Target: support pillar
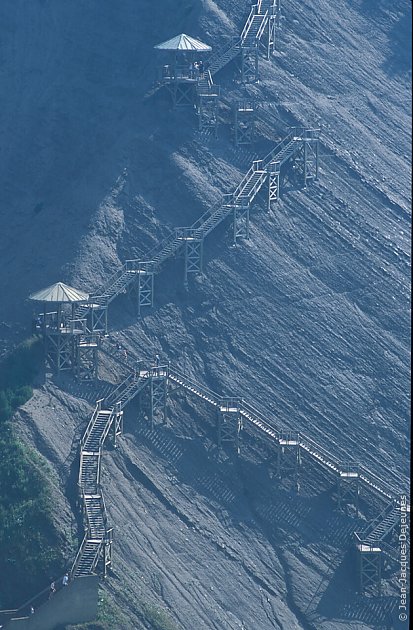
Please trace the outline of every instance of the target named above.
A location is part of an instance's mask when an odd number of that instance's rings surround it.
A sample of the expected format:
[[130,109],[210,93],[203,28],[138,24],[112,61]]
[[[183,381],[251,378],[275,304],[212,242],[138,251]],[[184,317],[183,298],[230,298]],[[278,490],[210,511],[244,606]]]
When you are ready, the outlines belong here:
[[359,500],[359,476],[358,465],[349,463],[349,464],[342,465],[342,470],[340,470],[337,483],[337,506],[339,510],[347,512],[349,504],[354,505],[358,516]]
[[280,162],[275,162],[269,164],[267,168],[268,182],[268,187],[267,208],[269,212],[271,209],[271,204],[275,203],[278,201],[280,194]]
[[382,552],[380,547],[361,542],[357,545],[359,580],[359,585],[360,593],[364,594],[369,593],[379,596],[381,595],[382,554]]
[[235,445],[238,455],[240,452],[240,433],[243,427],[242,417],[240,411],[241,401],[238,399],[223,399],[217,410],[217,436],[218,446],[221,447],[225,443],[231,443]]
[[268,21],[260,42],[267,60],[269,60],[277,47],[277,31],[280,27],[281,11],[280,0],[273,0],[272,6],[269,9]]
[[151,369],[149,377],[150,378],[149,389],[149,421],[153,430],[155,423],[161,423],[165,424],[167,420],[167,394],[168,372],[168,366],[160,366]]
[[250,48],[241,48],[241,83],[252,83],[257,82],[259,78],[258,63],[258,45]]
[[188,278],[189,274],[202,274],[203,258],[203,238],[200,239],[195,237],[188,236],[184,237],[185,245],[185,257],[184,280],[185,287],[188,287]]
[[131,296],[136,297],[138,312],[138,316],[140,316],[142,307],[153,307],[154,293],[154,273],[153,264],[144,262],[143,263],[139,263],[135,279],[129,286],[129,292]]
[[200,95],[198,99],[198,105],[197,109],[199,130],[202,131],[209,129],[213,130],[215,137],[217,137],[218,121],[217,110],[218,112],[218,94],[212,94],[210,95]]
[[113,528],[109,528],[105,533],[105,537],[103,547],[103,577],[106,578],[108,573],[112,566],[112,555],[113,533]]
[[303,162],[304,188],[310,182],[318,180],[319,156],[319,145],[318,130],[306,130],[303,139]]
[[299,434],[290,432],[291,433],[281,433],[278,439],[277,460],[277,475],[280,479],[285,476],[289,476],[293,478],[298,487],[299,470],[301,465],[300,438]]
[[75,340],[76,346],[74,370],[76,377],[81,381],[89,381],[97,379],[98,363],[98,351],[100,343],[100,335],[96,334],[78,335]]
[[123,434],[123,412],[121,409],[121,403],[117,402],[115,406],[113,413],[114,413],[114,417],[112,425],[113,431],[113,444],[116,448],[117,444],[117,437]]
[[97,332],[107,334],[108,326],[107,313],[108,307],[107,305],[91,304],[90,307],[90,314],[91,322],[90,320],[91,328],[91,332]]
[[242,238],[249,239],[249,218],[250,210],[249,205],[243,206],[233,205],[233,241],[235,245],[238,238]]
[[46,358],[50,366],[54,371],[59,372],[72,369],[73,365],[73,335],[56,330],[56,331],[45,334],[45,348]]
[[186,82],[174,81],[166,85],[172,97],[173,107],[176,108],[176,107],[189,106],[194,107],[195,103],[195,82]]
[[242,101],[235,104],[234,109],[234,141],[236,145],[248,145],[252,144],[255,138],[255,104],[251,101]]

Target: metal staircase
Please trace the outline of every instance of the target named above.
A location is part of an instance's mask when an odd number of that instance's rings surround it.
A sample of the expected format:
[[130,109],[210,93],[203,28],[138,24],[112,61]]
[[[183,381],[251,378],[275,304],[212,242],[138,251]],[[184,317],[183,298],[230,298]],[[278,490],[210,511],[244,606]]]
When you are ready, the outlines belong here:
[[[379,478],[363,466],[358,466],[360,482],[369,491],[373,491],[383,499],[390,502],[383,513],[378,516],[362,534],[369,539],[381,535],[383,539],[396,525],[400,516],[400,504],[392,498],[398,495],[398,490],[390,484]],[[237,398],[240,414],[244,420],[280,445],[286,433],[285,429],[278,428],[267,419],[272,415],[266,410],[259,410],[242,398]],[[184,389],[194,396],[207,402],[218,410],[228,398],[222,397],[201,385],[169,365],[168,380],[172,383]],[[307,436],[299,434],[299,446],[307,455],[323,468],[336,476],[344,469],[342,463],[326,450]]]
[[268,60],[275,49],[276,41],[275,34],[280,18],[280,0],[260,0],[252,6],[239,38],[233,38],[230,42],[215,53],[209,60],[209,68],[212,77],[241,54],[241,70],[243,82],[257,81],[258,77],[258,51],[260,46],[264,48]]
[[139,312],[141,307],[153,305],[153,291],[154,275],[158,273],[165,262],[185,249],[185,282],[189,273],[202,271],[202,242],[222,221],[232,214],[234,219],[234,242],[240,237],[249,237],[249,208],[264,185],[268,182],[268,207],[279,198],[281,168],[291,160],[297,160],[302,164],[303,184],[318,177],[318,129],[293,128],[287,136],[267,155],[261,160],[255,160],[235,190],[223,198],[190,226],[176,228],[163,242],[148,253],[145,261],[135,259],[126,261],[122,266],[105,284],[99,294],[90,297],[89,304],[79,306],[76,311],[76,318],[87,318],[89,331],[107,331],[106,313],[108,305],[119,295],[129,290],[136,293]]
[[103,572],[105,576],[111,562],[112,529],[108,528],[105,504],[100,482],[101,470],[101,462],[103,445],[112,426],[115,425],[115,436],[120,433],[121,412],[118,408],[102,409],[101,400],[97,404],[80,443],[80,459],[78,483],[79,489],[79,495],[82,506],[85,530],[85,535],[72,567],[71,573],[72,577],[94,573],[100,559],[103,563]]
[[368,526],[361,534],[362,541],[368,544],[374,544],[382,542],[396,527],[400,522],[400,505],[394,501],[391,501],[385,508]]

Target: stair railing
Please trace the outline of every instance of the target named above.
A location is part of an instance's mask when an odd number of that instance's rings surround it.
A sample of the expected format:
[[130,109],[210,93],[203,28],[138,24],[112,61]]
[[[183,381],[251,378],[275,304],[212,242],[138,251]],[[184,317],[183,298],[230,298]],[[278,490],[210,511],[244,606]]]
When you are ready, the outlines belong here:
[[99,399],[101,400],[96,401],[96,405],[91,418],[83,435],[80,441],[81,450],[83,450],[87,440],[89,438],[98,414],[101,411],[102,407],[102,403],[104,399]]

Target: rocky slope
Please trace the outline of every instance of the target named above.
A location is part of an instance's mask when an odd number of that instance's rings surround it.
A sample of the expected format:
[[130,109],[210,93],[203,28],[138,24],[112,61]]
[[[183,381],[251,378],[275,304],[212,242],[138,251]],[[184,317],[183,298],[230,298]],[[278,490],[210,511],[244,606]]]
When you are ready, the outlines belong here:
[[[120,372],[113,357],[115,340],[138,356],[163,355],[218,392],[240,394],[269,408],[278,424],[304,431],[342,459],[359,461],[400,488],[407,484],[408,430],[410,220],[409,151],[411,139],[409,41],[411,6],[407,1],[284,2],[280,49],[271,61],[260,60],[261,82],[247,91],[263,101],[259,142],[247,151],[232,147],[224,107],[218,140],[196,132],[196,118],[186,111],[170,111],[165,95],[143,98],[152,82],[157,62],[151,46],[183,30],[217,47],[241,28],[245,8],[231,0],[142,3],[63,3],[35,0],[28,6],[5,1],[0,8],[1,173],[1,333],[6,347],[23,334],[32,313],[24,301],[28,293],[60,279],[91,292],[125,259],[147,252],[171,227],[189,224],[239,180],[253,157],[261,155],[289,124],[321,125],[322,152],[319,182],[307,190],[289,191],[270,214],[257,204],[252,214],[251,240],[231,248],[230,227],[223,227],[205,242],[205,273],[184,292],[181,261],[172,262],[156,280],[156,307],[138,320],[133,304],[121,297],[110,309],[111,337],[104,344],[100,379],[115,381]],[[275,484],[272,448],[256,436],[246,435],[240,459],[229,450],[219,454],[214,444],[214,420],[208,411],[179,395],[171,401],[170,426],[150,432],[133,407],[127,412],[125,437],[118,451],[106,456],[104,481],[109,513],[116,530],[115,575],[107,584],[130,619],[130,628],[139,627],[139,602],[148,601],[168,609],[178,628],[368,628],[390,623],[396,593],[391,585],[381,606],[354,598],[355,569],[346,549],[355,520],[332,511],[331,482],[305,462],[301,497],[291,497],[288,486]],[[89,413],[84,391],[65,382],[45,384],[18,419],[22,434],[49,458],[68,497],[77,465],[75,445]],[[244,94],[230,66],[218,77],[228,101]]]

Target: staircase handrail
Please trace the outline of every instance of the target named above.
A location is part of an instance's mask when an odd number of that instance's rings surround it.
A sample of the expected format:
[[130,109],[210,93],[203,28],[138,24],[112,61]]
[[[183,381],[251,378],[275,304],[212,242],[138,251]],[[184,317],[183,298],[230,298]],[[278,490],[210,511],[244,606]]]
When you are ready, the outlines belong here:
[[363,538],[365,541],[369,535],[374,532],[377,526],[381,524],[386,517],[393,511],[397,504],[396,500],[392,500],[391,502],[387,504],[383,510],[372,520],[370,521],[360,534]]
[[94,299],[97,299],[101,297],[106,293],[110,291],[110,289],[115,283],[124,273],[126,270],[124,262],[119,269],[117,269],[107,280],[101,288],[99,293],[95,293],[95,294],[89,297],[89,302],[90,304],[94,303]]
[[92,430],[98,414],[102,407],[102,403],[104,399],[99,399],[101,400],[96,401],[96,405],[88,424],[82,437],[80,441],[81,450],[83,450],[86,442],[89,437]]
[[104,444],[111,427],[114,420],[114,415],[115,415],[113,410],[112,409],[110,414],[111,415],[109,415],[105,426],[102,432],[102,434],[99,440],[100,449],[101,448],[102,448]]
[[257,13],[257,5],[253,5],[250,10],[250,12],[245,23],[240,36],[241,42],[243,42],[248,33],[250,27],[252,23],[254,17]]
[[290,132],[261,160],[265,166],[271,162],[276,161],[277,156],[281,151],[284,148],[292,141],[295,136],[292,132]]
[[267,10],[264,15],[264,17],[260,26],[257,32],[256,39],[258,41],[260,40],[263,34],[263,33],[268,21],[268,10]]
[[243,411],[256,420],[267,429],[271,432],[275,434],[275,438],[278,439],[280,434],[279,429],[275,426],[268,420],[264,420],[262,412],[258,411],[254,406],[249,403],[244,399],[241,412]]
[[[212,76],[224,67],[230,61],[238,54],[241,44],[241,38],[236,36],[237,37],[232,37],[229,43],[221,47],[208,61],[208,67],[211,71]],[[228,60],[221,63],[220,62],[228,53],[232,53]],[[216,64],[217,67],[215,69],[212,67]]]
[[227,193],[223,195],[222,199],[217,202],[191,225],[191,229],[202,229],[202,225],[206,223],[206,221],[210,218],[219,210],[225,205],[225,201],[233,197],[233,193]]
[[117,404],[119,397],[120,399],[119,393],[123,393],[132,382],[135,377],[134,372],[129,372],[122,382],[121,381],[117,387],[112,390],[108,396],[104,399],[105,405],[111,408],[116,402]]
[[360,480],[364,483],[370,488],[376,490],[383,497],[390,500],[399,495],[401,493],[387,481],[385,481],[379,477],[374,473],[363,465],[360,465],[359,472],[360,470]]
[[314,457],[313,451],[315,454],[315,458],[320,462],[328,469],[335,474],[339,474],[341,469],[340,466],[340,462],[326,449],[312,439],[306,435],[300,434],[300,447],[306,451],[310,456]]
[[72,579],[76,571],[77,567],[78,564],[84,551],[84,549],[88,541],[89,532],[88,529],[85,533],[80,546],[79,547],[71,568],[70,572],[70,576]]
[[212,400],[214,405],[218,407],[220,397],[217,393],[202,385],[201,384],[185,374],[174,368],[169,367],[169,378],[174,379],[174,377],[183,383],[186,388],[191,387],[200,393],[207,398]]

